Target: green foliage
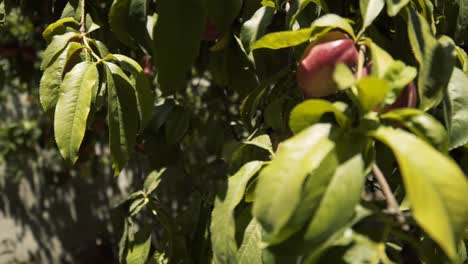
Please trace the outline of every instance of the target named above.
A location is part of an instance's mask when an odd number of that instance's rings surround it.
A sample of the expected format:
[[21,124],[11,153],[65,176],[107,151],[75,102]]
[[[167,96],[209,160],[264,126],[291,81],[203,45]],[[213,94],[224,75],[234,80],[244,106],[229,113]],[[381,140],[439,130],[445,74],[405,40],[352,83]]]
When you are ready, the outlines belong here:
[[[124,170],[137,171],[134,175],[148,175],[143,179],[135,178],[140,187],[115,209],[116,231],[120,237],[118,260],[123,263],[460,263],[466,262],[467,198],[468,120],[466,34],[468,26],[466,1],[380,0],[341,1],[337,0],[250,1],[234,0],[117,0],[107,3],[81,0],[63,2],[62,18],[50,24],[43,32],[46,47],[42,55],[42,76],[39,87],[40,103],[54,125],[55,142],[67,165],[79,167],[86,144],[105,144],[110,155],[115,176]],[[339,89],[335,94],[321,98],[305,98],[297,83],[298,66],[311,46],[319,44],[333,50],[333,40],[343,38],[342,32],[355,43],[359,58],[353,63],[336,63],[315,58],[311,63],[320,63],[316,81],[332,80]],[[405,90],[414,83],[417,88],[418,108],[405,108]],[[2,0],[0,4],[0,22],[9,10]],[[96,142],[95,134],[106,135]],[[135,160],[138,170],[129,165]]]

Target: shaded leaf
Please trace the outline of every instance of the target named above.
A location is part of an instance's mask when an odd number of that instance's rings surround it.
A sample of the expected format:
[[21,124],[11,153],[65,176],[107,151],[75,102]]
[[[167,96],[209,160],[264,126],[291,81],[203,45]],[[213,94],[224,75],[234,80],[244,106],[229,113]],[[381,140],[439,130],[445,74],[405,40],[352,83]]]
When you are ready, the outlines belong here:
[[113,165],[116,175],[123,168],[133,151],[133,147],[135,143],[138,129],[138,112],[135,94],[131,82],[128,81],[128,78],[118,66],[112,63],[105,62],[108,88],[108,115],[107,115],[109,131],[109,137],[111,152],[113,160]]
[[186,81],[186,75],[195,59],[198,54],[201,36],[205,26],[205,8],[203,0],[172,0],[170,1],[162,1],[158,2],[158,21],[155,28],[154,37],[155,52],[154,56],[154,60],[158,69],[158,80],[164,93],[171,92],[184,88]]
[[211,240],[213,249],[214,261],[216,263],[235,263],[237,251],[237,246],[235,238],[235,226],[234,211],[236,207],[242,200],[248,181],[263,167],[263,162],[258,161],[254,161],[246,164],[235,174],[229,178],[225,194],[218,194],[216,197],[212,217],[210,229],[211,231]]

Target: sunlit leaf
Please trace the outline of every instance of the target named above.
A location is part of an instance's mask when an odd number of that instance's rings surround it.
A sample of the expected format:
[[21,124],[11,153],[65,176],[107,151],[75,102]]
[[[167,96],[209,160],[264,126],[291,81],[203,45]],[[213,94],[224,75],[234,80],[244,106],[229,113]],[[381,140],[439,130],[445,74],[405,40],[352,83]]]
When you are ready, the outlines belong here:
[[447,96],[444,102],[444,107],[447,113],[446,122],[450,137],[450,150],[464,145],[468,143],[468,91],[467,87],[468,81],[468,76],[459,69],[455,68],[449,83]]
[[53,37],[51,43],[49,44],[44,52],[43,59],[41,66],[41,69],[45,70],[44,69],[49,66],[66,47],[71,40],[80,36],[80,34],[75,32],[68,32],[62,35],[58,35]]
[[298,133],[303,130],[315,124],[320,122],[321,118],[327,113],[332,113],[340,126],[346,126],[350,121],[347,116],[331,103],[327,101],[318,99],[312,99],[304,102],[295,107],[291,113],[289,121],[289,125],[293,133]]
[[270,165],[263,169],[259,177],[255,193],[255,200],[253,208],[253,214],[261,224],[265,232],[264,240],[271,244],[277,243],[283,241],[299,229],[304,224],[308,217],[307,215],[302,215],[298,218],[294,219],[294,223],[289,223],[296,210],[300,206],[302,195],[301,191],[304,183],[308,176],[321,165],[322,161],[333,151],[335,143],[330,139],[331,125],[327,124],[319,124],[307,129],[290,139],[281,143],[278,148],[276,155]]
[[70,72],[66,74],[60,88],[60,93],[55,111],[54,128],[55,136],[58,147],[62,155],[67,162],[72,165],[76,162],[81,144],[85,134],[88,115],[91,107],[92,95],[93,87],[98,84],[98,72],[95,64],[91,62],[83,62],[76,65]]
[[83,47],[78,43],[70,43],[67,47],[59,56],[53,63],[53,64],[46,68],[41,79],[40,86],[40,98],[42,106],[45,112],[49,112],[53,110],[57,102],[59,96],[60,88],[65,72],[65,68],[67,64],[73,55]]
[[408,196],[414,218],[417,222],[433,240],[437,242],[444,251],[453,261],[456,257],[456,244],[468,222],[468,207],[464,206],[468,201],[468,183],[466,177],[454,161],[437,151],[428,144],[415,136],[401,130],[382,127],[375,131],[371,135],[386,144],[393,152],[399,164],[406,192]]
[[444,153],[448,152],[449,145],[449,141],[447,133],[445,129],[435,118],[428,114],[420,110],[416,109],[397,109],[381,115],[381,119],[383,122],[402,126],[409,130],[415,134],[419,137],[425,139],[428,143],[432,145],[440,151]]

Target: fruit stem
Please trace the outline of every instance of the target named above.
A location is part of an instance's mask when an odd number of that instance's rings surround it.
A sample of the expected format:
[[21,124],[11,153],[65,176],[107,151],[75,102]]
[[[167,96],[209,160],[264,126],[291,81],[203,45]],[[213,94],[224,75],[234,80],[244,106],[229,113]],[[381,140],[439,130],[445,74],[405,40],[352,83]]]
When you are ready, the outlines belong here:
[[402,227],[403,230],[409,230],[409,225],[405,222],[405,218],[399,207],[398,203],[384,175],[380,169],[377,165],[378,164],[373,164],[372,170],[373,174],[379,185],[386,199],[387,203],[387,211],[391,214],[395,215],[396,218],[398,222]]

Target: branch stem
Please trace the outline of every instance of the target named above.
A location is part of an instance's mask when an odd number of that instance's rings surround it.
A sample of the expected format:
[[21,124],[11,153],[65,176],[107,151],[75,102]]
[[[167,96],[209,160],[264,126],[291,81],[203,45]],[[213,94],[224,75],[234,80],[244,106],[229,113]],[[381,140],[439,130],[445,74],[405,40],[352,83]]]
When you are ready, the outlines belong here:
[[81,25],[80,32],[83,34],[87,33],[86,32],[86,18],[85,1],[87,0],[81,0],[81,19],[80,23]]
[[375,163],[372,168],[372,169],[374,176],[378,183],[386,199],[387,203],[387,209],[389,213],[395,215],[396,218],[404,230],[408,230],[409,228],[405,221],[405,218],[399,207],[399,205],[384,175],[380,169]]

